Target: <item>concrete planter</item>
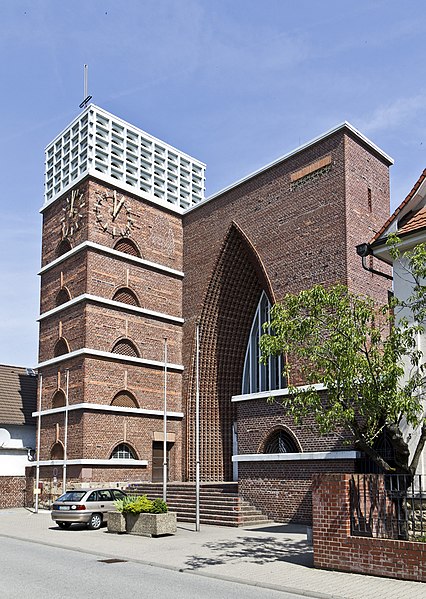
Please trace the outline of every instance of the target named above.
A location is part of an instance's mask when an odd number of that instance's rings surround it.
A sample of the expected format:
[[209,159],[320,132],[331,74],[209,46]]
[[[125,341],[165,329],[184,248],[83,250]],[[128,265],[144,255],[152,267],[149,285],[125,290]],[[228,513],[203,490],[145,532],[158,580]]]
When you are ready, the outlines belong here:
[[124,514],[117,512],[108,512],[108,532],[115,533],[127,533],[137,535],[150,537],[176,533],[177,527],[177,520],[176,513],[171,512],[156,514],[147,513],[135,514],[130,513]]
[[126,533],[126,522],[125,518],[123,514],[119,512],[108,512],[107,526],[108,532],[113,533]]
[[130,513],[126,514],[126,532],[131,534],[150,537],[176,533],[177,527],[177,520],[176,513],[168,512],[166,513],[154,514],[150,513],[132,514]]

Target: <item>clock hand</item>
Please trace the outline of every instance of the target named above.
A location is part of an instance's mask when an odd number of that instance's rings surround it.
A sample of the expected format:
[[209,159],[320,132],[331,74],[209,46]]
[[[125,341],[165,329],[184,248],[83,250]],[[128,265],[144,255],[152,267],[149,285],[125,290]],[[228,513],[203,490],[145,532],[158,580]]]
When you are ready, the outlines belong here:
[[115,202],[114,207],[112,218],[115,219],[120,211],[122,207],[124,202],[124,198],[123,198],[116,204]]

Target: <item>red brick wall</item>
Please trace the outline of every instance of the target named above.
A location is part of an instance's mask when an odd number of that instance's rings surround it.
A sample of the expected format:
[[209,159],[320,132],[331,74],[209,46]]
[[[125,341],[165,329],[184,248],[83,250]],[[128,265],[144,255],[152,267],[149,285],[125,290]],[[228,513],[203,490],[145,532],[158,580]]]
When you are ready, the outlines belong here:
[[[206,457],[203,467],[203,480],[231,479],[232,423],[235,418],[235,408],[230,402],[231,395],[241,393],[241,380],[248,333],[262,288],[268,292],[272,300],[280,300],[286,292],[296,293],[315,284],[348,283],[356,292],[373,290],[385,302],[388,284],[383,278],[362,273],[360,259],[356,254],[354,246],[370,238],[368,231],[384,220],[389,208],[388,165],[385,161],[343,129],[281,162],[184,215],[184,336],[183,359],[185,366],[183,393],[188,416],[186,453],[188,476],[194,471],[193,422],[195,388],[194,381],[194,337],[195,321],[199,318],[201,331],[200,364],[201,443]],[[330,167],[320,175],[292,184],[292,174],[322,158],[330,158]],[[374,199],[371,213],[364,209],[366,188],[365,175],[368,164],[368,183],[372,186]]]
[[426,544],[417,542],[385,539],[381,538],[364,538],[350,536],[349,487],[350,475],[337,475],[327,474],[314,476],[312,488],[313,532],[314,566],[320,568],[353,572],[393,578],[426,582]]
[[0,476],[0,509],[20,507],[27,507],[27,485],[26,478],[22,476]]
[[[182,325],[159,318],[137,314],[130,309],[119,309],[92,302],[82,302],[42,319],[40,327],[40,362],[53,358],[55,344],[60,335],[66,339],[71,351],[83,348],[111,352],[116,341],[125,337],[133,341],[141,358],[162,363],[164,359],[164,337],[168,339],[168,362],[182,364]],[[114,257],[100,250],[84,249],[45,272],[42,277],[41,308],[43,312],[54,308],[61,284],[67,288],[72,299],[86,292],[110,300],[119,287],[129,287],[137,296],[141,307],[177,317],[182,316],[182,277],[163,271],[159,268],[138,263],[129,255]],[[148,467],[70,467],[69,478],[99,481],[116,480],[150,480],[152,473],[152,444],[154,432],[163,432],[161,416],[79,410],[69,413],[68,434],[68,459],[109,459],[112,450],[118,443],[126,441],[133,447],[139,459],[148,461]],[[139,365],[126,361],[124,356],[117,355],[117,361],[98,357],[64,358],[59,364],[42,368],[43,382],[42,409],[51,409],[53,396],[58,389],[66,391],[66,370],[69,369],[69,404],[92,403],[109,405],[116,394],[123,390],[132,392],[139,408],[163,411],[164,375],[162,367]],[[180,216],[146,202],[135,196],[119,192],[123,197],[135,223],[130,237],[138,248],[142,258],[166,267],[182,271],[182,225]],[[79,229],[70,238],[71,247],[75,247],[86,240],[113,249],[119,237],[102,229],[98,219],[97,200],[106,192],[112,194],[113,188],[90,177],[77,186],[84,196]],[[56,258],[58,245],[62,237],[62,221],[68,193],[44,210],[43,224],[42,264],[46,265]],[[58,438],[64,444],[64,412],[42,416],[41,459],[50,459],[51,448]],[[171,452],[170,473],[174,481],[182,477],[182,421],[171,417],[168,429],[177,436]],[[182,412],[181,372],[168,369],[168,411]],[[42,474],[50,481],[49,468],[43,468]],[[102,218],[108,218],[108,205]]]
[[331,472],[351,472],[354,468],[354,460],[323,460],[253,462],[240,462],[238,467],[239,479],[239,491],[244,499],[248,500],[272,520],[279,522],[287,522],[312,525],[312,476],[317,475],[323,476]]

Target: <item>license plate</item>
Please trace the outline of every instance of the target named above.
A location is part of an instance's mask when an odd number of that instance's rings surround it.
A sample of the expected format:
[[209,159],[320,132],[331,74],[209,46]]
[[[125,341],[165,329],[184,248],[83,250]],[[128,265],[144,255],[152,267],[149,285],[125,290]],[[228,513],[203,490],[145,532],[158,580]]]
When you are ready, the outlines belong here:
[[59,506],[59,510],[68,510],[71,508],[68,506]]

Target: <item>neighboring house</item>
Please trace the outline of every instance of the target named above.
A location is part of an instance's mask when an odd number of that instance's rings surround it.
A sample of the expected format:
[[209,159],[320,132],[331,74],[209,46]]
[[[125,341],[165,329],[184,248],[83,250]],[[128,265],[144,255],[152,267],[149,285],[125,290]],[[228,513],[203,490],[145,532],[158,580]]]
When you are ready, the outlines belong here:
[[[390,234],[396,233],[400,240],[399,248],[402,254],[412,249],[421,243],[426,243],[426,169],[425,169],[407,196],[387,220],[369,243],[358,246],[357,250],[362,257],[364,266],[368,269],[366,260],[373,256],[393,267],[393,291],[396,298],[405,301],[411,296],[415,282],[407,267],[407,263],[403,256],[397,260],[393,260],[386,243]],[[418,347],[423,353],[426,357],[426,334],[418,335]],[[407,429],[406,434],[411,436],[409,444],[411,451],[415,447],[419,433],[415,434]],[[409,322],[413,322],[413,316],[410,310],[406,308],[396,315],[406,317]],[[418,473],[426,473],[425,455],[418,467]],[[407,372],[411,365],[407,364]]]
[[0,365],[0,476],[25,476],[25,467],[30,465],[34,455],[36,445],[35,441],[36,431],[35,420],[32,414],[36,408],[37,384],[37,375],[30,369],[14,366]]

